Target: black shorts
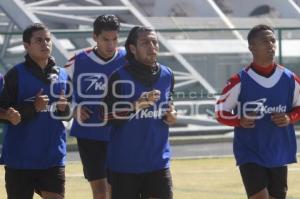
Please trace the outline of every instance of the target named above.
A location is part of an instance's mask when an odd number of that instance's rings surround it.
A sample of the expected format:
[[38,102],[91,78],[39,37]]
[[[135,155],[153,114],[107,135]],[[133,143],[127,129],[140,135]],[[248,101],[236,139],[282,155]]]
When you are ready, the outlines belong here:
[[287,166],[278,167],[270,168],[263,167],[254,163],[249,163],[242,165],[239,167],[242,178],[248,197],[252,196],[260,191],[266,187],[270,195],[271,196],[277,199],[284,199],[286,198],[287,188]]
[[173,199],[172,185],[172,181],[171,174],[169,169],[164,169],[158,171],[147,173],[137,174],[119,173],[115,172],[111,172],[112,188],[112,199],[122,199],[126,198],[135,199],[146,199],[150,198],[169,199]]
[[41,195],[41,191],[51,192],[59,194],[64,198],[65,188],[65,167],[55,167],[43,170],[12,169],[5,166],[5,183],[7,194],[7,198],[12,199],[32,199],[35,192]]
[[105,141],[93,140],[89,139],[77,138],[78,149],[83,166],[83,172],[85,177],[88,181],[92,181],[106,178],[107,174],[106,160],[107,156],[107,142]]

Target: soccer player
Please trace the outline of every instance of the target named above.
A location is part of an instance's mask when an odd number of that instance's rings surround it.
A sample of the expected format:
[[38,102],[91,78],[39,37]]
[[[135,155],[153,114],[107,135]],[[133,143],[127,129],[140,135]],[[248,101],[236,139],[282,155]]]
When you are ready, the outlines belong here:
[[300,100],[299,96],[300,88],[300,79],[292,72],[286,68],[275,63],[274,59],[276,47],[276,41],[273,29],[266,25],[257,25],[251,29],[248,35],[248,39],[249,49],[253,56],[253,60],[250,65],[244,68],[238,73],[232,76],[225,87],[216,105],[216,115],[219,122],[227,125],[234,126],[234,142],[233,146],[235,158],[241,174],[248,198],[253,199],[285,199],[287,191],[287,165],[296,162],[296,140],[294,127],[294,123],[300,119]]
[[93,29],[93,38],[96,43],[96,46],[85,50],[75,55],[65,66],[69,73],[73,81],[74,93],[74,98],[77,105],[74,111],[74,119],[71,129],[70,135],[76,137],[80,156],[83,166],[84,177],[89,181],[93,194],[93,199],[105,199],[108,191],[106,179],[107,172],[106,167],[106,159],[107,143],[110,137],[110,127],[104,126],[104,122],[99,121],[99,105],[106,94],[107,90],[107,81],[112,72],[117,69],[125,63],[125,48],[117,48],[118,40],[118,36],[120,25],[119,19],[113,15],[101,15],[94,20]]
[[42,198],[49,199],[60,199],[64,198],[65,173],[66,143],[66,134],[62,119],[66,117],[70,111],[68,103],[71,99],[66,96],[70,89],[67,83],[68,79],[67,72],[62,68],[57,66],[51,56],[52,47],[51,34],[46,26],[36,23],[27,27],[23,33],[23,44],[26,51],[25,61],[13,67],[5,76],[5,82],[3,91],[0,100],[1,108],[6,109],[11,107],[18,111],[21,117],[21,121],[15,124],[11,122],[7,124],[5,132],[1,157],[1,163],[5,165],[5,178],[7,197],[11,199],[32,199],[35,190]]
[[168,139],[169,133],[169,125],[174,124],[176,120],[176,112],[171,97],[173,91],[174,81],[174,77],[171,69],[157,62],[159,47],[156,32],[150,28],[137,26],[131,29],[125,44],[127,55],[128,64],[113,73],[109,81],[108,94],[105,101],[108,105],[108,110],[109,114],[106,114],[106,118],[113,127],[111,141],[109,145],[108,156],[108,165],[111,172],[112,188],[112,199],[122,199],[155,198],[172,199],[172,181],[170,171],[170,148]]

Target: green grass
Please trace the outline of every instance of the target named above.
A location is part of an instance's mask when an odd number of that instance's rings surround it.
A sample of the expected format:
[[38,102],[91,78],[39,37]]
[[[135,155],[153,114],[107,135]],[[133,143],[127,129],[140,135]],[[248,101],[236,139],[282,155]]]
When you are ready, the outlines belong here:
[[[239,173],[238,169],[235,165],[233,158],[210,158],[206,159],[180,160],[172,160],[172,173],[174,185],[174,199],[245,199],[246,197]],[[82,168],[80,162],[69,162],[66,167],[66,173],[67,177],[66,186],[66,199],[88,199],[92,197],[89,185],[84,179],[82,175]],[[300,183],[300,164],[294,164],[289,167],[289,190],[287,199],[300,199],[300,191],[299,187]],[[5,198],[4,177],[4,170],[1,166],[0,171],[0,198]],[[35,199],[39,198],[37,195]]]

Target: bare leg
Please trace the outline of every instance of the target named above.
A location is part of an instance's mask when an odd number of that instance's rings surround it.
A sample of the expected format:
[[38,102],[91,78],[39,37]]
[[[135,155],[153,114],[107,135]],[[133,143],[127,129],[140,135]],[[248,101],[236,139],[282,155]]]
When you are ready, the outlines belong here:
[[249,198],[250,199],[272,199],[270,198],[269,198],[269,194],[267,189],[265,188],[263,189]]
[[107,197],[108,187],[106,179],[102,179],[98,180],[90,181],[90,185],[93,193],[93,199],[109,199],[109,197]]

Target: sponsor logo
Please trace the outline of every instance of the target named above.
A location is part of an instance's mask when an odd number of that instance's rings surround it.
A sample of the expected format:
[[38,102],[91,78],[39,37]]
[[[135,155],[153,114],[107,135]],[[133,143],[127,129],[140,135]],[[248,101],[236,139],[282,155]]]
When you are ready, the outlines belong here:
[[286,112],[287,108],[287,106],[285,105],[271,106],[265,105],[265,104],[267,100],[266,98],[262,98],[257,100],[249,102],[248,102],[244,104],[244,108],[248,111],[251,111],[263,114],[270,114],[275,112],[279,113],[283,113]]
[[[106,96],[107,90],[106,88],[107,86],[108,79],[106,75],[101,73],[84,73],[79,75],[77,80],[78,90],[78,95],[83,98],[102,98]],[[101,92],[88,92],[92,90],[95,91],[103,91]]]
[[85,81],[90,82],[89,86],[86,88],[85,92],[86,92],[92,88],[96,91],[104,91],[106,86],[105,82],[103,81],[105,81],[103,77],[103,75],[92,75],[94,76],[90,76],[83,79],[83,81]]
[[136,119],[144,119],[148,118],[161,119],[163,117],[163,113],[162,110],[153,110],[153,111],[146,109],[142,109],[144,110],[141,110],[139,114],[138,113]]
[[35,96],[30,97],[23,100],[26,102],[34,102],[35,100]]
[[[276,106],[271,106],[265,105],[265,104],[267,100],[266,98],[262,98],[254,101],[246,102],[243,106],[243,114],[245,117],[259,119],[263,118],[266,114],[279,113],[285,113],[287,110],[287,106],[285,105],[280,104]],[[254,116],[251,114],[253,113],[257,114]]]

